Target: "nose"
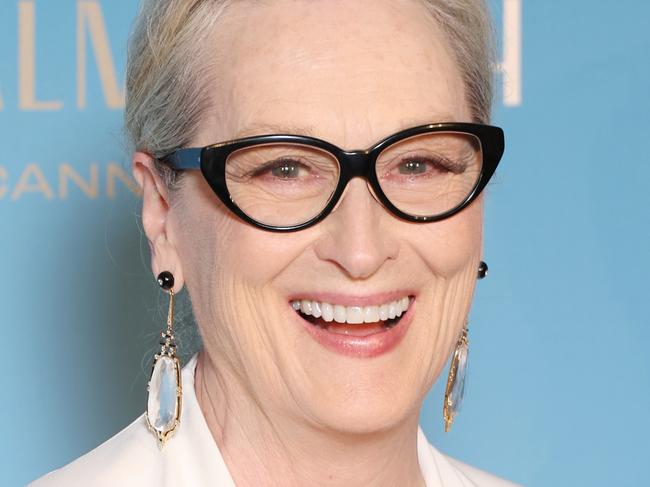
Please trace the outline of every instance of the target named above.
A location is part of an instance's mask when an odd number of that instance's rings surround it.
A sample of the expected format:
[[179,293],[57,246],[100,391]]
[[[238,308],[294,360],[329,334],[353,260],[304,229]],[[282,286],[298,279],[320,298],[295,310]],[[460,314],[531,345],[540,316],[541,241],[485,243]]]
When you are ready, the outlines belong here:
[[340,268],[352,279],[365,279],[376,273],[386,261],[396,259],[399,251],[398,239],[394,231],[394,225],[397,221],[374,197],[364,179],[355,176],[348,184],[336,207],[320,225],[324,233],[315,246],[316,255],[322,260],[332,262]]

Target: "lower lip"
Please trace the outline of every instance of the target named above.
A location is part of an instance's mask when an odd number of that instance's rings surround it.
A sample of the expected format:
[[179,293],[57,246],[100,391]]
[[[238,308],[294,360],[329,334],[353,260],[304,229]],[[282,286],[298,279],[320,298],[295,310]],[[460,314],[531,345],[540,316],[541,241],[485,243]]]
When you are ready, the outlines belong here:
[[363,358],[372,358],[388,352],[396,347],[405,335],[411,322],[414,311],[414,299],[397,324],[390,328],[365,336],[354,336],[330,332],[305,320],[291,307],[292,312],[311,336],[320,344],[333,352],[350,357]]

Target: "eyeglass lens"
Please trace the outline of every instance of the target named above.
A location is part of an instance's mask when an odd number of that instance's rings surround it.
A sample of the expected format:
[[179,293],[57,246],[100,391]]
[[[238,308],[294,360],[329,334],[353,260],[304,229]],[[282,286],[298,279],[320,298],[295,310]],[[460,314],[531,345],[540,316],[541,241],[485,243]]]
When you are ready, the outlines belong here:
[[[309,221],[324,210],[336,189],[341,172],[338,160],[334,155],[320,148],[294,143],[272,143],[248,147],[232,152],[226,162],[226,182],[231,198],[243,212],[256,221],[270,226],[293,226]],[[414,136],[389,145],[378,155],[375,167],[377,179],[382,191],[392,204],[404,213],[414,216],[435,216],[446,212],[460,205],[472,191],[480,177],[483,158],[480,140],[474,135],[458,132],[433,132]]]

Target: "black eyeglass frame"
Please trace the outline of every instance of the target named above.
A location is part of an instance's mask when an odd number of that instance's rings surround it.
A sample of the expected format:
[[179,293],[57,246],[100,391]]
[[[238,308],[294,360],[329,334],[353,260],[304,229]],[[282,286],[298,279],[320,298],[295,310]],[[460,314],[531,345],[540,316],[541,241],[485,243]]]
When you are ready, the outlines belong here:
[[[366,179],[379,201],[394,215],[409,222],[423,223],[439,221],[448,218],[466,208],[483,190],[494,173],[506,147],[502,128],[490,125],[459,122],[446,122],[418,126],[400,131],[383,139],[367,150],[346,151],[326,141],[308,136],[284,134],[274,134],[253,136],[227,141],[198,148],[181,148],[159,159],[175,170],[200,170],[211,188],[224,205],[244,221],[262,229],[278,232],[289,232],[307,228],[323,220],[333,210],[351,179],[358,176]],[[257,145],[279,144],[277,143],[294,143],[314,147],[331,153],[339,163],[340,171],[338,183],[327,204],[321,212],[307,221],[299,224],[287,226],[273,226],[255,220],[242,211],[232,199],[226,183],[226,164],[229,156],[235,151]],[[376,175],[375,166],[378,157],[385,148],[404,139],[423,134],[436,132],[449,132],[472,135],[478,138],[481,144],[483,159],[479,178],[467,197],[455,207],[443,213],[430,216],[415,216],[403,212],[392,204],[382,190]]]

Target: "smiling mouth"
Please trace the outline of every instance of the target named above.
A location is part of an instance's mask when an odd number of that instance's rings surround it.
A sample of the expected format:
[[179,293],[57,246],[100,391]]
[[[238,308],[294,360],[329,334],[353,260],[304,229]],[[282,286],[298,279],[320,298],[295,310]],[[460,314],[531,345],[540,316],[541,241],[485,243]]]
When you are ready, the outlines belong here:
[[291,301],[291,305],[294,310],[301,318],[315,326],[333,333],[356,336],[365,336],[385,331],[397,325],[412,303],[414,298],[410,296],[405,296],[400,299],[374,306],[346,306],[304,299]]

